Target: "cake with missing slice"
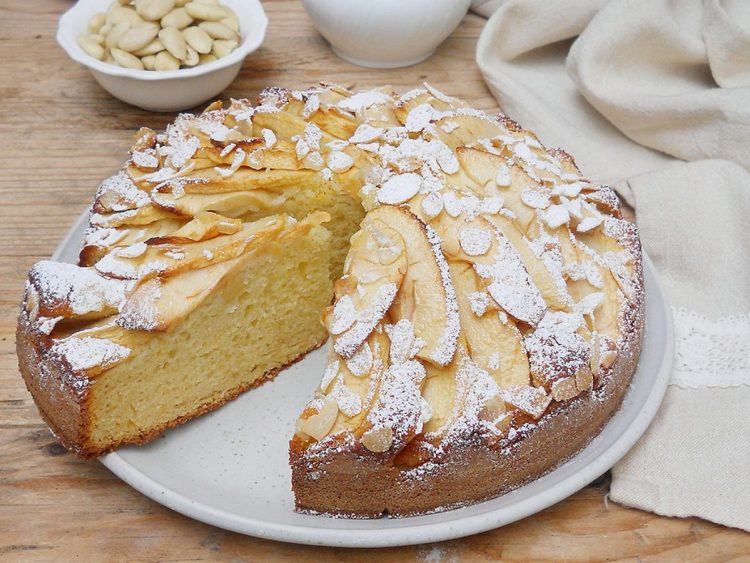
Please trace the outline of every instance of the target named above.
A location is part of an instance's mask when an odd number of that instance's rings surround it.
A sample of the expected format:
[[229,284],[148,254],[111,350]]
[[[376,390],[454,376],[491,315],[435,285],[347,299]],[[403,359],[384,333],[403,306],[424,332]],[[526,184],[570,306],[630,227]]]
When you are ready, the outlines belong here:
[[44,418],[63,443],[83,457],[98,456],[122,445],[144,443],[170,427],[212,409],[272,376],[328,339],[328,363],[317,391],[301,414],[289,445],[293,490],[300,510],[347,516],[409,515],[450,508],[497,496],[549,471],[587,445],[619,406],[637,364],[643,328],[643,291],[640,244],[635,226],[622,218],[614,191],[585,179],[565,152],[545,149],[535,136],[504,116],[489,116],[427,86],[399,96],[387,88],[355,93],[334,86],[300,92],[269,88],[254,103],[235,99],[226,109],[215,103],[200,115],[183,114],[161,134],[142,128],[125,167],[98,188],[78,265],[42,261],[31,270],[20,312],[17,345],[21,372]]

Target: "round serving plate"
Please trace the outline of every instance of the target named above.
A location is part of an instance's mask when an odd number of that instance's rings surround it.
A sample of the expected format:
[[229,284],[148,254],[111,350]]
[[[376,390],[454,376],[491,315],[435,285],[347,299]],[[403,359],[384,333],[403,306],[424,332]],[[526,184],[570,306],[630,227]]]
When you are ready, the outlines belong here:
[[[263,538],[307,544],[352,547],[394,546],[446,540],[478,533],[514,522],[544,509],[573,494],[606,472],[635,444],[655,416],[668,385],[673,357],[673,331],[671,315],[649,257],[643,256],[646,291],[646,332],[638,368],[620,409],[585,449],[550,473],[510,493],[485,502],[440,513],[413,517],[358,520],[299,514],[294,511],[287,446],[297,416],[317,386],[325,366],[325,351],[317,350],[273,379],[216,410],[168,432],[143,447],[124,447],[102,458],[102,463],[132,487],[165,506],[187,516],[232,531]],[[82,215],[52,257],[57,260],[75,262],[88,218]]]

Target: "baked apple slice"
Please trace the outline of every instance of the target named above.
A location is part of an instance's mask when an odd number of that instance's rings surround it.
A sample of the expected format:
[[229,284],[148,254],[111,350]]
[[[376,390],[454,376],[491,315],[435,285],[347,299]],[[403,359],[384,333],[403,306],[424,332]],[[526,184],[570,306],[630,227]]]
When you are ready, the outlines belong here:
[[417,357],[439,366],[445,366],[453,359],[459,332],[459,320],[455,293],[450,278],[447,262],[441,249],[439,236],[434,230],[405,208],[392,206],[383,206],[369,213],[368,217],[381,221],[400,233],[404,241],[409,241],[406,247],[407,269],[402,288],[391,312],[392,320],[408,319],[412,324],[415,335],[425,343],[417,353]]
[[390,308],[403,281],[407,268],[406,244],[402,235],[377,216],[370,214],[363,221],[361,230],[352,237],[350,249],[344,267],[344,275],[335,283],[335,303],[324,312],[323,321],[333,338],[334,350],[345,359],[351,359],[365,340],[381,321]]
[[462,328],[467,350],[476,364],[490,374],[501,388],[514,384],[521,385],[529,383],[529,366],[520,331],[512,323],[510,319],[502,320],[496,311],[479,309],[473,301],[482,300],[483,293],[488,302],[490,297],[484,293],[470,264],[463,262],[452,262],[450,268],[453,281],[457,292]]

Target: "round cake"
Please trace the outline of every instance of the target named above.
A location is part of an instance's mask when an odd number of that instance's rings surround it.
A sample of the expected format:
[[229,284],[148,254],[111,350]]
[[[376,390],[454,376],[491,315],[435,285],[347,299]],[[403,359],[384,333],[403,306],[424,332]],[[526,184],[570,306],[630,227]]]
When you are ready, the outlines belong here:
[[125,444],[142,444],[173,426],[215,408],[265,380],[328,340],[328,362],[318,389],[300,415],[290,442],[291,483],[299,511],[355,517],[404,516],[457,507],[500,495],[551,470],[585,446],[618,408],[637,365],[643,330],[643,290],[640,243],[635,225],[623,219],[615,192],[585,179],[565,151],[546,149],[534,135],[503,115],[489,116],[427,85],[399,96],[388,88],[356,93],[330,85],[302,91],[267,89],[255,102],[234,99],[227,108],[212,103],[201,115],[182,114],[161,134],[141,128],[125,167],[98,187],[78,265],[43,261],[32,268],[21,308],[17,340],[20,370],[41,414],[64,445],[84,457],[95,457]]

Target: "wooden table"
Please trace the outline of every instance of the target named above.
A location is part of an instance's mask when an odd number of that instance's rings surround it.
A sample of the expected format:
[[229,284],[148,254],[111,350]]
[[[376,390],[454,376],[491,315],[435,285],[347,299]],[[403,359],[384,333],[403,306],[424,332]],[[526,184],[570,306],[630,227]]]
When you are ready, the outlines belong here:
[[[123,104],[101,90],[86,69],[71,62],[53,40],[58,17],[73,2],[61,0],[0,0],[0,233],[0,560],[320,560],[401,560],[451,561],[457,559],[606,559],[665,558],[721,561],[750,552],[750,535],[696,519],[671,519],[607,503],[608,475],[563,502],[521,522],[469,538],[425,546],[363,551],[295,546],[238,535],[185,518],[138,494],[98,463],[77,460],[55,440],[40,419],[18,373],[14,343],[16,312],[27,270],[35,261],[48,257],[78,215],[87,207],[99,181],[119,168],[138,126],[161,128],[175,115],[149,113]],[[338,59],[317,34],[297,0],[264,3],[271,21],[263,48],[249,56],[240,75],[223,97],[252,97],[267,84],[301,88],[323,80],[357,88],[389,83],[405,90],[424,81],[490,111],[497,109],[474,63],[474,48],[484,20],[470,14],[431,60],[408,69],[376,70],[357,67]]]

